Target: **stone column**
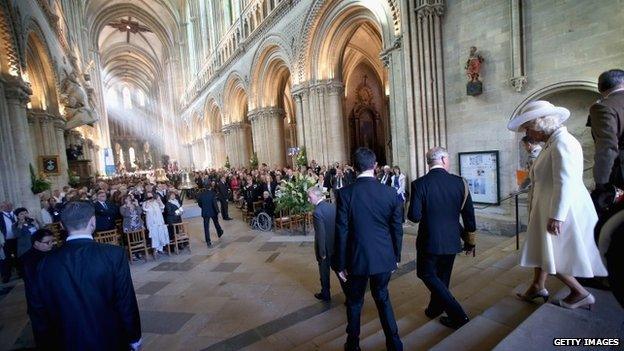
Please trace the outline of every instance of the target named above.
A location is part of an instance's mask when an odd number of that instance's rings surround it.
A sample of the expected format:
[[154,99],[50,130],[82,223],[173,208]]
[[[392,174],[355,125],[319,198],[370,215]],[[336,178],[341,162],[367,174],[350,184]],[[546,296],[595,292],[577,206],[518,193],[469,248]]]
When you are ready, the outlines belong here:
[[[68,173],[69,165],[68,163],[65,145],[64,128],[65,124],[62,119],[58,118],[53,121],[53,125],[54,131],[56,135],[56,152],[59,156],[60,173],[58,177],[59,185],[62,186],[67,185],[69,180]],[[93,168],[93,162],[94,162],[89,146],[94,144],[91,142],[86,145],[83,145],[85,157],[85,159],[91,159],[92,161],[91,165]]]
[[252,110],[248,115],[248,119],[250,120],[254,144],[254,149],[258,155],[259,163],[265,163],[271,166],[275,164],[281,165],[285,164],[284,122],[285,111],[277,107],[269,107],[260,109]]
[[5,83],[5,96],[7,104],[7,113],[13,137],[12,142],[12,147],[4,152],[12,153],[16,155],[14,164],[11,166],[15,168],[15,177],[11,181],[12,185],[17,191],[18,196],[14,201],[16,206],[22,206],[28,208],[32,214],[39,214],[40,206],[37,196],[33,195],[31,189],[31,181],[29,167],[32,162],[36,173],[38,168],[34,161],[32,148],[29,139],[28,123],[26,113],[26,105],[32,92],[28,84],[17,78],[12,78],[12,81]]
[[14,145],[14,137],[11,126],[8,116],[8,106],[5,97],[5,81],[0,75],[0,116],[0,146],[3,150],[3,154],[0,158],[0,198],[16,203],[20,200],[20,193],[18,187],[14,186],[18,178],[16,164],[16,160],[18,156],[15,152]]
[[204,148],[205,154],[205,166],[209,168],[213,168],[213,150],[214,152],[213,146],[211,140],[212,139],[210,134],[208,134],[203,137]]
[[225,133],[219,132],[213,133],[212,138],[212,144],[214,152],[213,156],[214,164],[214,168],[218,169],[224,167],[225,163],[226,152],[224,134]]
[[307,88],[303,86],[293,86],[293,92],[292,96],[295,103],[295,118],[297,131],[297,135],[296,146],[301,147],[306,147],[306,140],[305,127],[306,119],[304,115],[304,109],[303,105],[304,95],[306,96],[306,102],[307,100]]
[[[441,22],[444,11],[444,0],[420,0],[415,3],[413,11],[407,15],[411,18],[408,29],[410,41],[408,45],[409,57],[413,71],[409,76],[413,76],[413,98],[413,104],[415,108],[413,129],[410,129],[409,140],[414,143],[416,151],[416,159],[410,159],[411,168],[415,168],[417,173],[412,175],[414,178],[425,173],[426,169],[425,153],[433,146],[441,146],[446,147],[446,120],[444,98],[444,82],[442,52],[442,33]],[[401,62],[400,58],[393,52],[401,47],[401,42],[399,41],[394,45],[398,48],[386,50],[385,63],[393,66]],[[402,140],[396,140],[397,144]]]
[[250,142],[251,140],[251,129],[249,124],[240,122],[227,125],[222,129],[225,135],[225,141],[227,153],[232,167],[245,167],[249,166],[249,162],[252,146]]
[[341,82],[335,81],[329,81],[327,84],[327,99],[329,100],[327,106],[327,115],[325,121],[327,142],[328,148],[327,152],[328,156],[326,164],[336,162],[344,162],[349,160],[349,156],[347,150],[347,144],[345,128],[346,124],[345,116],[343,116],[343,108],[344,86]]

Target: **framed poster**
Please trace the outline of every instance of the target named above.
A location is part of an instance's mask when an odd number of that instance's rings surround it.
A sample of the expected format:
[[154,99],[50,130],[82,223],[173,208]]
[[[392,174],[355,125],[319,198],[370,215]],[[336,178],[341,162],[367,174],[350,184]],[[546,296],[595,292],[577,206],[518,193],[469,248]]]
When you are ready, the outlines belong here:
[[46,175],[60,175],[59,155],[45,155],[43,156],[39,156],[39,163],[41,171]]
[[499,205],[500,201],[499,151],[484,151],[459,153],[459,174],[467,180],[472,199],[474,203],[489,204]]

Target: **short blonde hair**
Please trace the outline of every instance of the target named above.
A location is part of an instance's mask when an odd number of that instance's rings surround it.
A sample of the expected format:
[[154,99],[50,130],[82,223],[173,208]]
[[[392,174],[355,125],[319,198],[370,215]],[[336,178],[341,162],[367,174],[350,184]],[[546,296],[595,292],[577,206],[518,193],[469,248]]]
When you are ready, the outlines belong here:
[[556,116],[545,116],[541,117],[525,122],[522,126],[522,128],[528,128],[549,135],[553,133],[563,125],[560,118]]

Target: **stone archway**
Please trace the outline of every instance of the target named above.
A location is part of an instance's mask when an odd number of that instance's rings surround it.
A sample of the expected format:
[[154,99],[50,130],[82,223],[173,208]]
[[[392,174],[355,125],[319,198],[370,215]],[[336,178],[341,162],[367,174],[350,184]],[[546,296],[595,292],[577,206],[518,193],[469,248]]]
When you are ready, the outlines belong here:
[[[549,85],[533,92],[518,105],[512,113],[510,119],[515,117],[524,107],[527,103],[537,100],[546,100],[558,106],[564,107],[570,110],[571,114],[569,119],[565,124],[571,134],[574,135],[581,144],[583,149],[584,167],[584,179],[585,185],[589,188],[594,188],[592,171],[594,160],[594,144],[590,128],[586,126],[589,112],[587,108],[602,96],[599,94],[596,82],[584,81],[565,81]],[[523,164],[524,153],[520,143],[521,134],[516,132],[516,139],[518,154],[518,167]]]
[[[50,179],[56,188],[68,183],[68,166],[66,151],[64,128],[65,122],[60,104],[57,77],[45,38],[37,23],[32,22],[26,38],[25,53],[26,57],[25,76],[31,87],[32,91],[27,113],[29,120],[29,131],[34,160],[33,164],[38,164],[39,156],[58,156],[60,162],[59,173],[50,175]],[[38,171],[42,171],[40,164]]]
[[225,106],[225,114],[223,130],[226,148],[230,162],[233,167],[243,167],[248,165],[251,156],[254,151],[254,142],[248,118],[249,108],[248,101],[247,88],[239,73],[234,72],[229,76],[224,89],[224,101],[228,102]]
[[291,70],[289,62],[289,56],[283,46],[277,41],[268,43],[261,47],[255,57],[255,65],[252,70],[252,87],[253,95],[256,99],[254,109],[249,113],[253,135],[269,135],[271,140],[255,138],[256,142],[254,148],[258,153],[259,161],[270,165],[283,165],[287,163],[286,156],[286,147],[294,147],[298,145],[297,134],[297,120],[292,99]]

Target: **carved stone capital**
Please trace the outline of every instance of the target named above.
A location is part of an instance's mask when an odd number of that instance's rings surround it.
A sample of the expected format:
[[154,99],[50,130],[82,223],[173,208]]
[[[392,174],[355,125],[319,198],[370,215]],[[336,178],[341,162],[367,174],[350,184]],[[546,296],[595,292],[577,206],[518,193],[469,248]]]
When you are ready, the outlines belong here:
[[510,78],[510,84],[516,91],[517,92],[521,92],[528,81],[526,76],[517,76],[519,77],[514,77]]
[[16,103],[25,107],[30,101],[30,96],[33,92],[29,84],[18,77],[8,77],[5,84],[5,97],[9,103]]
[[443,17],[445,8],[443,0],[417,0],[417,5],[415,10],[417,15],[418,19],[421,19],[425,17],[434,17],[432,16]]

